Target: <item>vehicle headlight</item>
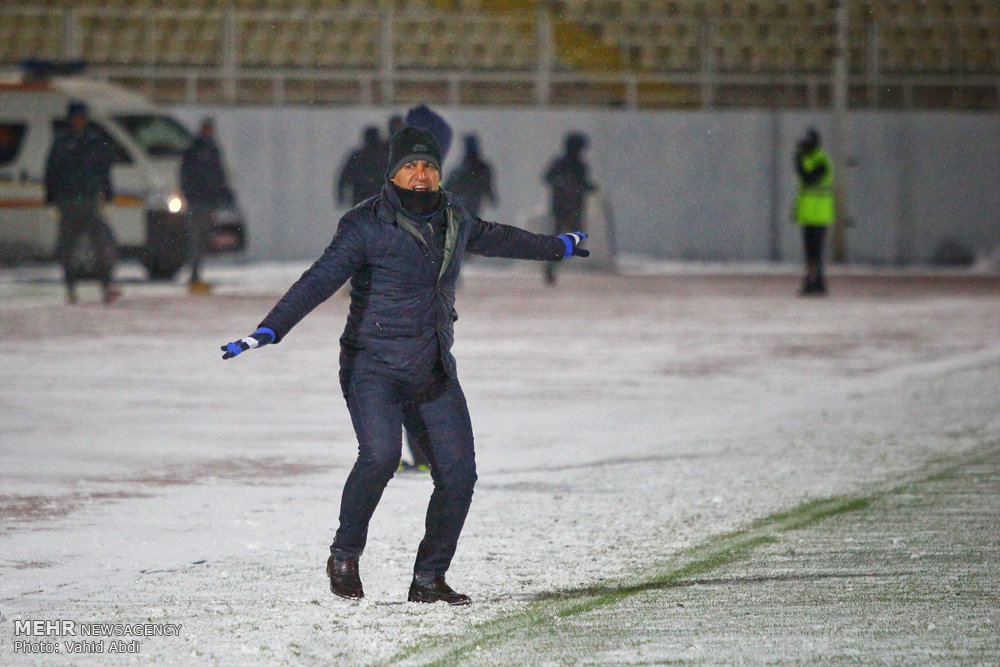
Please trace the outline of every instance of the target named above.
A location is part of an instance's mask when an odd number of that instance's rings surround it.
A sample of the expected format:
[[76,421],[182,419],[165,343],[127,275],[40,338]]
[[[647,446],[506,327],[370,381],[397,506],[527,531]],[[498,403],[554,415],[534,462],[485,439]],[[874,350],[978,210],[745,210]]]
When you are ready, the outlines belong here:
[[184,202],[182,198],[178,195],[174,194],[169,197],[167,203],[167,209],[172,213],[180,213],[184,207]]
[[178,214],[182,212],[186,209],[186,202],[181,193],[176,191],[161,191],[150,196],[148,200],[150,210],[164,210],[172,214]]

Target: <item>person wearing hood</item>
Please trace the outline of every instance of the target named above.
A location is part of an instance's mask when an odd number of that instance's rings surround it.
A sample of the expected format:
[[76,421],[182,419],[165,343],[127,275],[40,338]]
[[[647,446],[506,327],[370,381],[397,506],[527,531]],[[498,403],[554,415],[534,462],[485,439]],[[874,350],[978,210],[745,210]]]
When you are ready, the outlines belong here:
[[408,596],[410,602],[468,604],[471,598],[452,589],[445,580],[468,511],[477,477],[471,420],[453,357],[456,283],[466,254],[551,261],[590,254],[579,246],[587,235],[573,232],[555,236],[536,234],[511,226],[485,221],[471,214],[441,188],[441,152],[435,137],[425,130],[407,125],[392,137],[388,167],[380,194],[345,213],[323,255],[294,283],[249,336],[222,346],[224,360],[233,358],[245,351],[282,342],[298,322],[350,280],[350,308],[340,342],[340,382],[358,441],[358,457],[344,485],[337,528],[326,564],[331,593],[350,600],[365,597],[358,566],[366,544],[369,522],[386,486],[396,471],[401,456],[404,413],[417,411],[426,427],[433,488],[426,514],[425,533],[417,551]]
[[449,123],[439,114],[424,104],[419,104],[409,109],[405,117],[405,124],[426,130],[437,140],[440,151],[440,159],[443,166],[449,152],[453,135],[453,131]]
[[215,139],[215,122],[209,116],[201,121],[198,134],[182,155],[180,163],[180,185],[188,206],[187,223],[188,240],[187,259],[191,266],[189,290],[192,294],[208,294],[212,287],[201,279],[201,262],[220,209],[233,205],[234,197],[227,180],[222,153]]
[[494,188],[492,165],[480,156],[478,137],[474,134],[469,134],[464,137],[465,153],[461,163],[449,175],[445,185],[446,189],[454,195],[461,203],[475,215],[479,215],[484,198],[493,206],[497,206],[497,199]]
[[377,126],[368,126],[362,132],[362,145],[351,153],[345,161],[339,175],[335,190],[336,203],[342,205],[349,201],[352,207],[368,198],[376,195],[381,188],[385,163],[382,141]]
[[[589,179],[587,165],[581,156],[588,145],[587,137],[583,133],[573,132],[565,136],[565,153],[551,161],[542,179],[551,189],[551,200],[550,211],[555,234],[561,234],[571,230],[583,229],[583,216],[586,194],[596,188]],[[555,265],[551,263],[546,266],[546,283],[555,284]]]

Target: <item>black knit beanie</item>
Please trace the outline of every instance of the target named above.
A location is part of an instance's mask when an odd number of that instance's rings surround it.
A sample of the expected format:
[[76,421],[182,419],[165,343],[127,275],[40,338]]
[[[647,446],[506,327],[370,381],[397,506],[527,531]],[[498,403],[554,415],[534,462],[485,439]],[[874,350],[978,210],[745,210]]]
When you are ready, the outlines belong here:
[[413,126],[405,126],[393,135],[390,141],[390,150],[387,175],[391,180],[401,167],[408,162],[418,160],[423,160],[434,165],[440,173],[441,168],[440,149],[438,143],[430,132]]

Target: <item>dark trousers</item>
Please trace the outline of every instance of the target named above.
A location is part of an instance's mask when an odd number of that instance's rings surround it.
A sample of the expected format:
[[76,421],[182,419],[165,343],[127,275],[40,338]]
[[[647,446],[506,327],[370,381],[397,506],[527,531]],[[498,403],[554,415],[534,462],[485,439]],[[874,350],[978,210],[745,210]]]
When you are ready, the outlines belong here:
[[413,461],[413,465],[430,467],[430,461],[426,453],[429,448],[427,432],[419,413],[417,410],[413,409],[404,413],[404,429],[405,441],[410,451]]
[[803,289],[810,292],[825,292],[825,285],[823,273],[823,257],[827,226],[814,226],[804,225],[802,228],[803,244],[806,263],[806,274]]
[[[108,289],[112,279],[112,274],[117,255],[117,249],[114,240],[101,215],[97,200],[67,200],[55,202],[60,215],[59,234],[56,251],[57,257],[63,269],[66,286],[72,292],[76,284],[84,275],[95,274],[104,289]],[[82,266],[80,252],[81,244],[85,239],[89,242],[92,253],[93,266]]]
[[421,385],[411,385],[393,380],[375,372],[355,369],[343,376],[343,387],[359,446],[359,455],[346,481],[342,497],[338,528],[330,551],[337,559],[359,559],[364,549],[370,520],[388,482],[397,470],[401,455],[404,412],[411,411],[418,413],[426,429],[426,445],[434,488],[426,513],[424,537],[419,546],[414,566],[414,575],[435,577],[444,575],[449,567],[470,506],[474,487],[477,478],[472,427],[465,396],[457,379],[447,377],[439,367],[430,381]]
[[187,248],[187,260],[191,266],[191,274],[190,279],[192,283],[200,281],[200,264],[215,223],[216,206],[210,205],[192,204],[189,210],[187,218],[188,243]]
[[802,226],[803,245],[805,257],[808,262],[813,262],[821,266],[822,263],[826,232],[827,227],[823,226]]

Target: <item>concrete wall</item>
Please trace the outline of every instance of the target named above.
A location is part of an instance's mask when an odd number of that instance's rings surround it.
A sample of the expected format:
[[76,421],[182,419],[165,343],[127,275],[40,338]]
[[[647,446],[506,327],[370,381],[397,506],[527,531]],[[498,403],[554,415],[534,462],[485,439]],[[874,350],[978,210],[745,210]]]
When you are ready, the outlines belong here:
[[[829,115],[784,111],[635,112],[484,109],[472,107],[443,107],[438,109],[453,125],[456,137],[445,165],[446,174],[462,158],[462,135],[473,130],[480,135],[482,151],[497,171],[500,206],[484,210],[484,218],[522,225],[545,210],[548,193],[539,179],[548,161],[562,150],[564,133],[575,129],[589,134],[592,144],[587,156],[594,177],[613,206],[619,251],[670,259],[799,261],[801,254],[798,231],[788,220],[796,186],[790,158],[797,139],[811,124],[830,137]],[[942,242],[952,240],[976,252],[1000,246],[1000,117],[996,114],[918,113],[852,113],[848,119],[848,209],[854,224],[846,236],[847,261],[862,263],[929,263]],[[343,209],[333,206],[332,184],[348,152],[359,144],[363,126],[374,123],[384,132],[389,115],[400,110],[381,107],[337,108],[241,108],[175,107],[176,115],[193,128],[204,114],[213,114],[250,224],[251,258],[303,259],[316,257],[331,237]]]

